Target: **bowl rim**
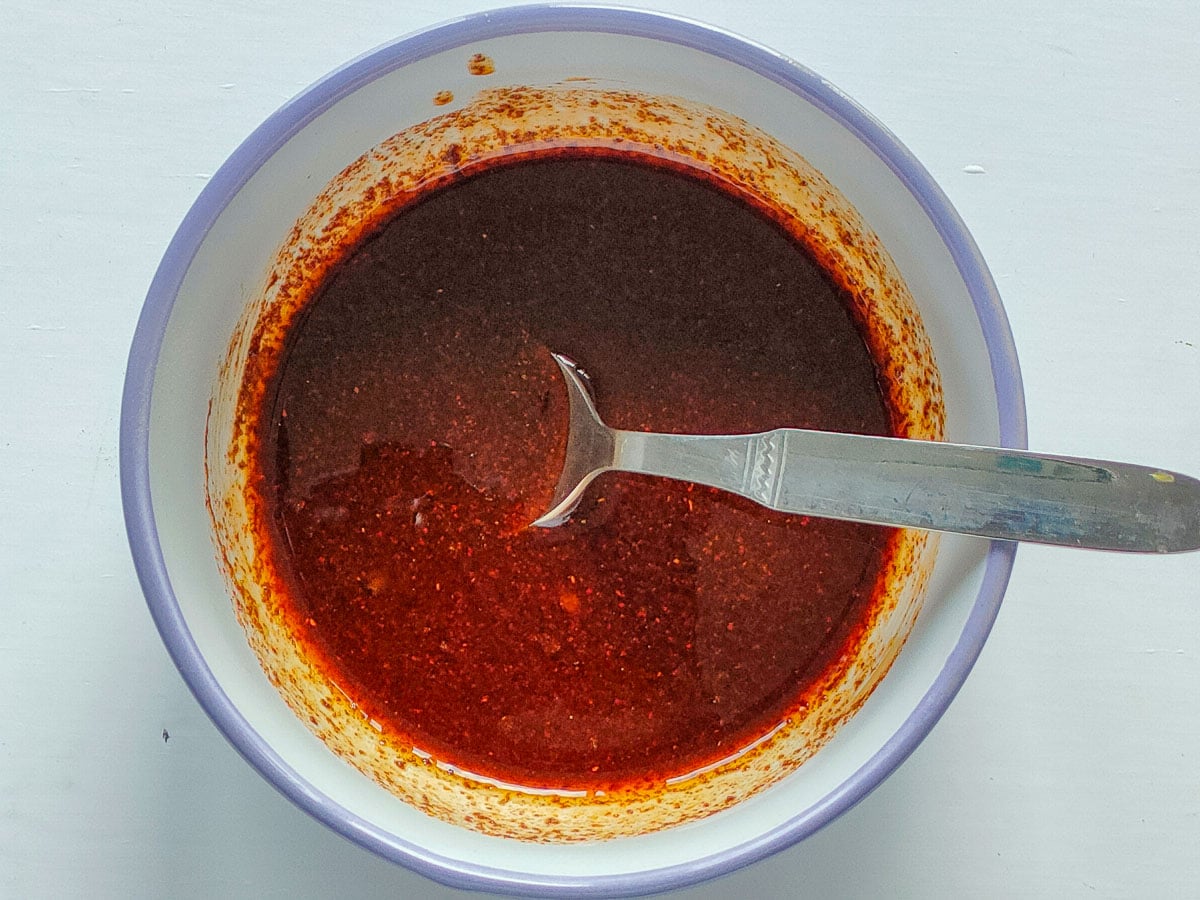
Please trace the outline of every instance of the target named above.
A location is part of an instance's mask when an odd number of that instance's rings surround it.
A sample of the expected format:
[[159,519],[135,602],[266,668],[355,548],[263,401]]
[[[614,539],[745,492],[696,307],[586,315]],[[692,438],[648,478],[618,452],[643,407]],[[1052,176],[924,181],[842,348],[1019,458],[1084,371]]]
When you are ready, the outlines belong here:
[[155,370],[175,300],[195,255],[217,218],[254,173],[292,136],[340,99],[394,70],[465,44],[523,33],[563,31],[613,33],[677,44],[733,62],[798,94],[842,124],[888,166],[925,211],[946,246],[964,282],[982,328],[997,397],[1000,446],[1026,448],[1027,424],[1021,375],[1012,334],[994,282],[972,237],[934,178],[884,125],[835,86],[794,60],[729,31],[680,16],[625,7],[534,4],[469,14],[389,41],[333,70],[283,105],[248,136],[205,185],[169,243],[148,290],[131,344],[121,403],[119,468],[123,511],[134,565],[152,616],[169,653],[197,700],[224,736],[257,771],[301,809],[359,845],[444,884],[460,888],[537,896],[630,896],[680,888],[730,872],[803,840],[861,801],[908,757],[949,706],[974,664],[994,623],[1015,560],[1016,543],[993,541],[988,548],[981,584],[962,632],[934,682],[890,739],[861,767],[820,801],[758,837],[695,860],[655,869],[607,875],[555,876],[502,869],[442,856],[360,818],[315,788],[267,744],[229,699],[199,651],[173,591],[156,528],[149,473],[150,420]]

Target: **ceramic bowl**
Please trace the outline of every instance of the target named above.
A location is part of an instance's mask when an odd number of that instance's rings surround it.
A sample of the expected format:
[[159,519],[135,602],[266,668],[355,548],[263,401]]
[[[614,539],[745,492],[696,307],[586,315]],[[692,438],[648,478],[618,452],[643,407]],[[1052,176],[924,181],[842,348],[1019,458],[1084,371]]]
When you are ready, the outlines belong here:
[[[733,767],[680,789],[669,803],[604,801],[563,816],[538,799],[512,801],[432,766],[412,780],[390,774],[369,758],[375,742],[344,709],[315,722],[333,703],[293,659],[285,635],[245,628],[254,593],[241,583],[255,552],[240,536],[238,469],[228,454],[237,389],[251,353],[248,336],[279,299],[271,287],[299,244],[313,241],[381,179],[413,171],[412,135],[425,150],[449,139],[437,123],[456,122],[455,141],[463,147],[461,123],[496,117],[498,98],[542,111],[550,127],[568,119],[581,91],[610,100],[612,123],[645,122],[613,99],[634,97],[663,114],[666,131],[640,137],[657,146],[695,128],[680,144],[695,148],[732,125],[744,156],[747,135],[793,163],[807,189],[796,208],[833,209],[838,224],[851,223],[855,246],[879,247],[904,301],[887,315],[919,321],[917,351],[894,375],[901,385],[932,369],[940,382],[940,412],[934,436],[965,443],[1025,446],[1023,398],[1014,347],[995,287],[968,232],[930,176],[881,124],[818,76],[788,59],[727,33],[678,19],[623,8],[518,7],[477,15],[400,39],[345,65],[291,101],[254,132],[210,181],[176,233],[151,286],[131,350],[120,428],[122,488],[132,551],[148,603],[168,649],[202,706],[245,758],[294,802],[337,831],[379,854],[451,885],[530,894],[628,895],[678,887],[729,871],[808,836],[858,801],[902,762],[935,723],[967,676],[997,612],[1012,564],[1014,545],[945,536],[938,542],[913,536],[909,572],[892,620],[881,621],[863,691],[834,691],[822,733],[777,741],[751,766]],[[834,227],[829,252],[840,252]]]

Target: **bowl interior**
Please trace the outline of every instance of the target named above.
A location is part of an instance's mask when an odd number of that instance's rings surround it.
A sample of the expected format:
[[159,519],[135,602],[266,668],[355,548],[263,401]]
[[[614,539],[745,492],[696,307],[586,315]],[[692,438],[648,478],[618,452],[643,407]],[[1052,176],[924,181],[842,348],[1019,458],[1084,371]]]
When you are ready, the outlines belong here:
[[[632,12],[542,10],[469,20],[387,46],[339,71],[280,111],[217,174],[177,236],[148,299],[161,325],[144,316],[134,356],[152,361],[140,371],[150,389],[145,475],[152,517],[147,545],[133,540],[152,609],[176,660],[208,711],[240,750],[298,803],[348,836],[440,879],[477,887],[563,888],[586,881],[621,891],[668,886],[726,869],[808,834],[865,794],[915,746],[952,697],[986,636],[1011,562],[1011,551],[966,538],[943,537],[922,615],[889,675],[861,709],[814,758],[780,784],[715,816],[667,831],[609,842],[561,845],[523,843],[484,836],[431,819],[404,804],[336,757],[298,721],[265,677],[236,618],[215,555],[205,498],[205,425],[209,398],[234,328],[260,288],[282,239],[327,183],[366,150],[404,128],[470,99],[482,87],[555,83],[574,78],[707,104],[729,111],[799,152],[841,190],[883,242],[915,298],[944,383],[947,440],[982,444],[1023,443],[1020,390],[1010,340],[986,270],[956,217],[929,178],[881,128],[810,72],[722,34]],[[494,74],[471,75],[467,61],[476,53],[494,60]],[[433,97],[448,90],[456,99],[447,107],[434,106]],[[161,338],[157,366],[146,350]]]

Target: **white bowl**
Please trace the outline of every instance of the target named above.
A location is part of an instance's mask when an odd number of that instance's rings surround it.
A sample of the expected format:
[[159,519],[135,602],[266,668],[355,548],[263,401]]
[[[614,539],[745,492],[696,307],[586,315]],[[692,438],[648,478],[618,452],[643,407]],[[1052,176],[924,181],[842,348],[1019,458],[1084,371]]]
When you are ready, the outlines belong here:
[[348,64],[298,96],[257,129],[210,181],[176,233],[150,289],[131,349],[122,413],[121,472],[127,526],[139,576],[161,636],[195,695],[228,739],[267,779],[308,812],[358,844],[446,883],[472,888],[560,896],[633,894],[673,888],[722,874],[806,837],[863,798],[911,752],[950,703],[978,654],[996,615],[1012,564],[1015,546],[947,536],[941,540],[919,620],[889,672],[852,719],[792,775],[720,812],[678,827],[610,840],[556,844],[490,836],[425,816],[337,757],[303,725],[266,677],[235,614],[206,503],[206,431],[231,340],[258,299],[281,245],[324,187],[350,163],[394,134],[443,112],[430,99],[449,89],[460,106],[484,86],[465,61],[478,52],[497,62],[485,85],[551,85],[579,78],[716,108],[747,122],[800,155],[835,186],[885,247],[914,299],[944,387],[946,439],[1023,448],[1025,441],[1023,397],[1012,339],[993,283],[969,234],[927,172],[879,123],[825,81],[790,60],[726,33],[682,20],[625,9],[526,6],[473,16],[401,39]]

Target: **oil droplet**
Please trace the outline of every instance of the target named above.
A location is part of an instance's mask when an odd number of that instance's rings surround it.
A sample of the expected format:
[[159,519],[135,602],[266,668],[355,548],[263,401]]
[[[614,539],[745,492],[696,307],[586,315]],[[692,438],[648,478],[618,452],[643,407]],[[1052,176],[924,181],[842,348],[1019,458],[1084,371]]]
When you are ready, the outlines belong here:
[[454,95],[452,91],[444,90],[437,93],[433,98],[433,103],[438,106],[445,106],[454,101]]
[[494,74],[495,66],[493,59],[481,53],[475,53],[468,61],[468,72],[472,75],[481,76]]

